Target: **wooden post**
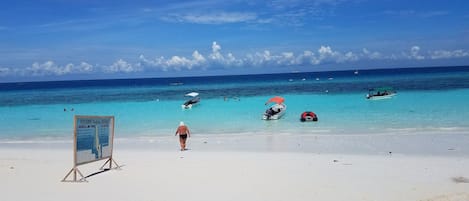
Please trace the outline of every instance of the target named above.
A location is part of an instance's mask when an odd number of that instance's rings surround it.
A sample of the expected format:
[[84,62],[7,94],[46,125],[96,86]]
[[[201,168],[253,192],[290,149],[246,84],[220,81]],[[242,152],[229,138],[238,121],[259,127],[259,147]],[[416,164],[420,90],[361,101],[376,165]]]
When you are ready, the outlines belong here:
[[[71,169],[68,173],[61,181],[64,182],[87,182],[86,178],[85,177],[78,169],[78,168],[75,167]],[[73,172],[73,180],[67,180],[67,179]],[[78,181],[77,177],[77,173],[79,174],[81,178]]]
[[[103,166],[100,169],[102,170],[109,162],[109,169],[113,169],[113,162],[116,166],[114,169],[119,169],[120,167],[113,158],[114,131],[115,125],[115,121],[114,116],[87,116],[75,115],[74,118],[73,156],[73,160],[74,162],[73,167],[66,175],[62,180],[62,182],[87,182],[85,176],[78,170],[77,166],[101,160],[107,159]],[[78,130],[81,128],[90,128],[95,128],[95,136],[98,145],[93,145],[100,148],[98,148],[101,153],[97,155],[95,160],[87,160],[79,159],[77,155],[78,148],[77,141],[77,135],[79,134]],[[84,123],[88,127],[83,127],[81,119],[85,119],[89,121],[97,121],[96,119],[100,120],[105,119],[109,119],[109,123],[105,125],[109,130],[109,134],[108,132],[109,138],[108,142],[110,145],[110,151],[109,155],[104,157],[102,156],[103,152],[102,146],[99,142],[98,129],[98,125],[103,124],[99,121],[96,123]],[[72,180],[67,180],[71,173],[73,173]],[[94,119],[90,120],[87,119]],[[81,131],[80,134],[81,137]]]

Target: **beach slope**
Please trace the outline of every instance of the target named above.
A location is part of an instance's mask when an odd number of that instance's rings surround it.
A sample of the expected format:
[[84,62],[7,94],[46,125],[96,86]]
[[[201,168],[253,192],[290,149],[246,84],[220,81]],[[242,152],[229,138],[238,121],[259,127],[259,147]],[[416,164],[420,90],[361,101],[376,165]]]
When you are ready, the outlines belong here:
[[[33,200],[64,201],[101,200],[132,201],[183,200],[199,201],[222,200],[240,201],[257,200],[281,201],[290,200],[352,201],[357,200],[400,201],[410,200],[455,201],[469,201],[469,185],[468,176],[469,158],[462,156],[429,156],[386,154],[329,154],[290,152],[256,152],[234,151],[219,152],[190,150],[185,152],[126,149],[116,151],[114,155],[117,162],[123,167],[119,170],[111,170],[87,178],[88,182],[79,183],[59,182],[72,167],[72,155],[70,150],[62,149],[53,149],[1,148],[0,153],[0,200],[8,201]],[[84,175],[94,174],[105,161],[79,166]]]

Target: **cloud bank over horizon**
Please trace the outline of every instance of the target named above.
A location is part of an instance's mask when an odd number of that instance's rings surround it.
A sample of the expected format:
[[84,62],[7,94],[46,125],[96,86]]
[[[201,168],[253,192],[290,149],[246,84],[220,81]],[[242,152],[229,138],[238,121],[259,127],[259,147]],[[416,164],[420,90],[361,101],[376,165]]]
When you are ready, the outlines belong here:
[[[227,69],[231,68],[246,69],[247,72],[250,68],[280,68],[292,66],[300,66],[313,67],[325,64],[352,64],[359,61],[411,60],[416,61],[449,59],[464,58],[469,58],[469,51],[461,49],[453,50],[430,50],[424,51],[419,46],[415,45],[411,47],[407,51],[389,54],[386,54],[364,48],[360,51],[339,51],[334,49],[328,45],[322,45],[314,51],[312,50],[305,50],[302,52],[293,52],[287,51],[276,53],[266,50],[259,52],[248,53],[240,56],[236,56],[232,53],[223,51],[220,44],[214,41],[211,46],[211,51],[204,54],[195,49],[191,56],[173,56],[166,58],[162,56],[158,57],[149,57],[142,54],[133,62],[129,62],[123,59],[119,59],[108,65],[92,64],[87,61],[83,61],[78,64],[68,63],[64,65],[60,65],[55,62],[50,60],[43,62],[34,62],[31,66],[23,68],[15,68],[0,66],[0,76],[20,76],[24,77],[51,76],[56,76],[97,73],[110,74],[120,73],[127,74],[147,72],[167,72],[171,71],[176,72],[198,70],[208,71],[212,69],[221,68]],[[312,67],[310,70],[315,71]]]
[[401,0],[389,1],[330,0],[222,1],[205,0],[195,1],[151,1],[147,2],[121,1],[117,4],[113,1],[66,1],[46,0],[15,3],[0,1],[4,8],[0,22],[0,82],[39,80],[113,79],[120,78],[194,76],[318,71],[357,69],[469,65],[468,11],[469,1],[460,0],[448,1],[428,0],[423,7],[419,2]]

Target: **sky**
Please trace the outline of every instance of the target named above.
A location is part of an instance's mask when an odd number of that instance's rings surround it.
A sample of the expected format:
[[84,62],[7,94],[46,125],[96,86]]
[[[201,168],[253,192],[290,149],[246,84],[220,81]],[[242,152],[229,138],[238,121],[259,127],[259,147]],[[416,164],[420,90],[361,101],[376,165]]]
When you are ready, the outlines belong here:
[[187,1],[178,1],[68,0],[0,1],[0,82],[155,77],[168,77],[319,71],[411,67],[448,66],[469,65],[469,0],[417,0],[413,1],[403,0],[276,0],[272,1],[244,0],[221,1],[217,0]]

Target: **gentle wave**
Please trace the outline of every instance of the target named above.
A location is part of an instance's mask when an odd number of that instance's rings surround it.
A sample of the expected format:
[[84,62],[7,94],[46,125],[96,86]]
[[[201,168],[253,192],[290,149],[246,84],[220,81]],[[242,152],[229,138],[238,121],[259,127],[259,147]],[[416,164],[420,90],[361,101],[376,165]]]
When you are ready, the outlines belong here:
[[423,127],[421,128],[387,128],[386,127],[385,132],[392,133],[422,133],[426,132],[431,133],[440,133],[444,132],[448,134],[455,133],[465,133],[469,134],[469,127]]

